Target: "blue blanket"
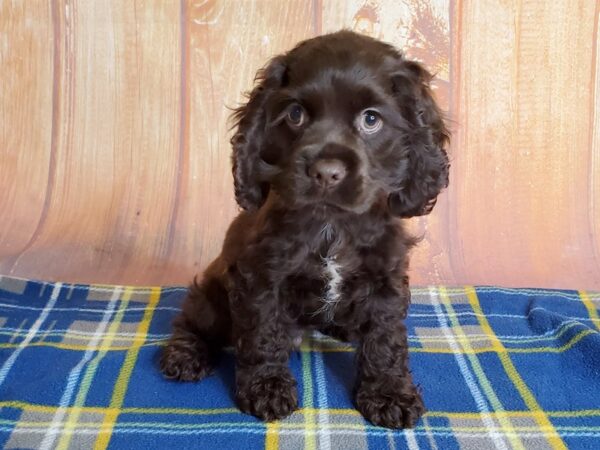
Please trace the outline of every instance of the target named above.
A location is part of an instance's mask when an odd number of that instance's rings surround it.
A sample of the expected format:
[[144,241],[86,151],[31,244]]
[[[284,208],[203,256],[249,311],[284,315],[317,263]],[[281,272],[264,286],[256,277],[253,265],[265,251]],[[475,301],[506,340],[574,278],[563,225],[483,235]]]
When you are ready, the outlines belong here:
[[289,363],[298,380],[300,409],[285,421],[265,424],[236,410],[233,398],[233,357],[227,352],[216,374],[196,384],[165,381],[157,369],[157,358],[185,292],[182,288],[142,288],[41,283],[5,277],[0,278],[0,446],[7,448],[107,448],[294,449],[500,448],[600,448],[600,294],[587,292],[479,287],[414,289],[408,324],[412,369],[429,411],[413,430],[393,431],[369,425],[352,407],[351,394],[354,375],[354,348],[317,334],[307,335],[300,351],[293,354]]

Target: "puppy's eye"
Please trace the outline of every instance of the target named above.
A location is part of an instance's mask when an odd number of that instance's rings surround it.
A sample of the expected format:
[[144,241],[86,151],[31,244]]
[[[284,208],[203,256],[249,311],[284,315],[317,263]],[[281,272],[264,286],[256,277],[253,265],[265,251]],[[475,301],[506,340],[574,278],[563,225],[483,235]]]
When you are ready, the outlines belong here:
[[360,130],[368,134],[373,134],[380,130],[383,125],[383,121],[381,117],[377,111],[371,110],[365,110],[360,117],[359,124]]
[[297,104],[293,104],[288,108],[288,112],[286,116],[287,121],[291,126],[295,127],[299,127],[304,124],[305,118],[305,112],[301,105]]

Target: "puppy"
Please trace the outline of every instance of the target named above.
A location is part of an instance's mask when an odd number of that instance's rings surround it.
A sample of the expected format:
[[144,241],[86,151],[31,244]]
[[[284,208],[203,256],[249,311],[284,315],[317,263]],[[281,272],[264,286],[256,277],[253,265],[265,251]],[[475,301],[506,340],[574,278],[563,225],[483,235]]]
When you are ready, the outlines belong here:
[[407,254],[415,241],[407,235],[398,219],[430,213],[441,190],[447,186],[449,164],[445,149],[449,135],[429,87],[431,76],[420,64],[408,60],[392,46],[347,30],[303,41],[288,53],[275,57],[257,76],[257,84],[248,96],[248,102],[234,112],[236,134],[231,138],[235,197],[242,210],[228,230],[222,253],[207,269],[200,283],[193,282],[160,360],[165,377],[186,381],[198,380],[209,374],[221,346],[233,345],[236,362],[236,399],[241,410],[268,421],[286,417],[298,406],[296,383],[288,367],[288,358],[301,331],[309,328],[357,345],[357,380],[354,396],[356,408],[373,424],[394,428],[412,427],[426,409],[409,371],[407,334],[404,322],[410,301]]

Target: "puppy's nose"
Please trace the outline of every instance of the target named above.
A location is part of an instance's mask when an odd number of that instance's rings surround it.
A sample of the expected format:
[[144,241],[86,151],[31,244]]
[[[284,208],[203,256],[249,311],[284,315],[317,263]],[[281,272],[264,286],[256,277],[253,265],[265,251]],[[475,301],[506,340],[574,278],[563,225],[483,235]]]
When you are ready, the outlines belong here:
[[320,185],[325,188],[330,188],[340,183],[345,178],[347,171],[343,162],[338,159],[318,159],[308,170],[308,175]]

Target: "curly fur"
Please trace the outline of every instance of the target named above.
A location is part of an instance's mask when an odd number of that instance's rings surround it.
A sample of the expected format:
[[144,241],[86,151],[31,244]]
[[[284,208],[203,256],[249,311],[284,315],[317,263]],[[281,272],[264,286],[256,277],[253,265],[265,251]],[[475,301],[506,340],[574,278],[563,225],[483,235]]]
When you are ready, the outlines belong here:
[[[430,213],[441,190],[448,185],[448,160],[445,149],[449,136],[429,86],[430,76],[426,70],[387,44],[347,31],[340,32],[304,41],[288,53],[274,58],[257,76],[257,85],[250,93],[247,102],[233,113],[236,131],[232,139],[235,194],[242,211],[229,228],[221,255],[208,267],[200,283],[194,281],[161,358],[161,368],[166,377],[190,382],[210,374],[220,347],[233,344],[236,360],[236,397],[240,409],[267,421],[287,417],[297,406],[296,383],[286,363],[301,330],[314,329],[343,340],[357,343],[358,376],[355,392],[355,406],[371,423],[394,428],[413,427],[425,409],[409,370],[407,334],[403,323],[411,299],[407,273],[409,248],[416,242],[405,233],[399,219]],[[344,167],[343,178],[327,189],[319,185],[309,169],[324,158]],[[375,110],[384,124],[378,132],[366,135],[357,124],[365,110]],[[305,115],[301,126],[291,125],[286,117],[290,104],[301,105]]]

